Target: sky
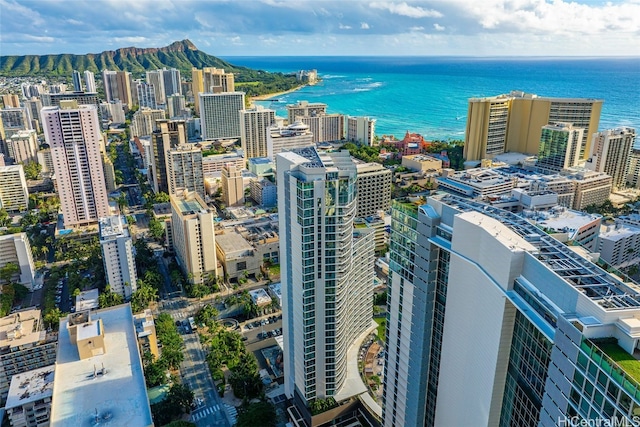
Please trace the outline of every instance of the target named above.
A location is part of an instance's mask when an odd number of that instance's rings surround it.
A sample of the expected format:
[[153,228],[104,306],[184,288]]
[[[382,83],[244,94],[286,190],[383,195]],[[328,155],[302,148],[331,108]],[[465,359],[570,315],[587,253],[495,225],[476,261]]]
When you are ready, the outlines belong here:
[[355,0],[9,0],[0,0],[0,55],[52,54],[63,53],[97,53],[122,47],[159,47],[188,38],[201,50],[216,56],[412,55],[428,56],[640,56],[640,0],[599,1],[589,0],[439,0],[435,1]]

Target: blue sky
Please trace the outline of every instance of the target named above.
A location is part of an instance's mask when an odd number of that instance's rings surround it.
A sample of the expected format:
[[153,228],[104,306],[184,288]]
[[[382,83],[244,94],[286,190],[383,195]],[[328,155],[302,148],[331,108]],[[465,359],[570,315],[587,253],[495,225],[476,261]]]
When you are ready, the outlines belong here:
[[159,47],[187,37],[206,53],[221,56],[248,55],[456,55],[491,56],[640,56],[640,0],[601,1],[533,0],[440,0],[436,1],[350,0],[97,0],[0,0],[0,54],[95,53],[120,47]]

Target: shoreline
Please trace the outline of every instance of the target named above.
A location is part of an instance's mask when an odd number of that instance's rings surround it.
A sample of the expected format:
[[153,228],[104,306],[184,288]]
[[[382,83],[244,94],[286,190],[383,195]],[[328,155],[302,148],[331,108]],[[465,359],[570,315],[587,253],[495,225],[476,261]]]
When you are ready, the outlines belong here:
[[309,85],[305,84],[302,84],[302,85],[296,87],[289,90],[275,93],[261,95],[255,96],[250,98],[252,104],[256,101],[266,101],[279,96],[295,92]]

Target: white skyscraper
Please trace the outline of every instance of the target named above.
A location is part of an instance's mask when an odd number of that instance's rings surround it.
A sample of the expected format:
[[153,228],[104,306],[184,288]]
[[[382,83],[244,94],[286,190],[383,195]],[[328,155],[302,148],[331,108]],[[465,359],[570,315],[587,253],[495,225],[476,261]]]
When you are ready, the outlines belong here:
[[269,133],[269,129],[275,122],[275,111],[258,106],[256,108],[240,111],[240,119],[241,141],[243,151],[246,159],[258,157],[265,157],[268,155],[267,144],[267,137]]
[[372,119],[368,117],[348,117],[347,122],[347,132],[346,139],[350,141],[356,142],[361,145],[371,146],[374,142],[376,119]]
[[629,160],[634,144],[636,136],[635,129],[629,128],[620,128],[618,129],[610,129],[594,134],[591,146],[591,159],[587,163],[587,167],[596,171],[606,173],[613,177],[613,186],[617,188],[626,187],[629,164]]
[[65,227],[71,227],[97,223],[100,217],[109,216],[109,205],[100,151],[101,137],[97,109],[90,105],[79,105],[74,101],[61,101],[61,107],[47,107],[42,110],[43,122],[46,141],[51,148],[58,189]]
[[9,166],[0,166],[0,208],[10,212],[15,212],[26,211],[28,207],[28,190],[22,165],[11,165]]
[[74,91],[79,92],[83,90],[82,85],[82,81],[81,74],[77,70],[73,70],[72,77],[74,89]]
[[369,331],[373,322],[371,305],[374,255],[374,235],[371,229],[355,229],[353,224],[356,208],[356,168],[347,151],[320,154],[312,147],[280,153],[277,157],[278,206],[280,226],[280,245],[283,312],[285,393],[301,406],[308,406],[315,399],[334,397],[337,402],[351,397],[349,390],[350,382],[347,378],[348,364],[347,356],[350,346]]
[[96,92],[96,86],[94,73],[88,70],[84,70],[84,80],[85,84],[86,92]]
[[129,231],[126,227],[126,219],[122,216],[117,215],[113,216],[105,217],[99,219],[100,243],[101,247],[106,280],[107,284],[111,287],[111,291],[120,295],[127,300],[131,297],[131,294],[137,290],[137,278],[134,253],[133,252],[133,243]]
[[141,108],[143,107],[153,109],[157,109],[158,105],[156,101],[156,95],[154,86],[151,84],[143,82],[138,82],[136,85],[136,90],[138,99],[138,103]]
[[202,139],[238,138],[241,136],[240,123],[240,111],[244,109],[245,99],[244,101],[245,92],[225,92],[223,93],[202,93],[199,95],[200,99],[200,107],[202,134]]
[[148,84],[153,86],[155,93],[155,98],[157,103],[164,105],[166,102],[164,83],[164,79],[161,70],[157,70],[153,71],[146,71],[146,79]]

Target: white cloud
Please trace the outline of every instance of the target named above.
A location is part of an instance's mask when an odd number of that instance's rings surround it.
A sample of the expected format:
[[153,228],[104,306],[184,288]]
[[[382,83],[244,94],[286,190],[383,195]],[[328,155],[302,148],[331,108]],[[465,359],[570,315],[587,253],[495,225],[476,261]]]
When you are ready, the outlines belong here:
[[234,45],[243,45],[241,38],[242,37],[236,36],[234,37],[229,38],[229,41]]
[[348,25],[343,25],[341,22],[339,25],[339,29],[346,30],[348,30],[352,28],[352,27]]
[[370,4],[372,8],[389,11],[390,13],[413,18],[427,18],[425,17],[439,18],[443,16],[441,12],[431,9],[425,9],[419,6],[414,6],[408,5],[406,2],[398,3],[378,2],[374,2]]
[[26,34],[25,34],[21,36],[26,40],[30,41],[44,43],[52,43],[56,41],[56,39],[52,37],[48,36],[37,36]]
[[74,25],[84,25],[84,22],[74,19],[69,18],[65,20],[68,23]]
[[415,32],[423,31],[424,29],[424,27],[422,26],[412,26],[414,27],[410,27],[409,30]]
[[433,26],[436,31],[444,31],[445,29],[445,27],[441,25],[437,24],[439,23],[434,23]]
[[128,36],[126,37],[114,37],[112,40],[117,43],[133,43],[131,44],[139,43],[143,43],[147,42],[148,38],[141,36]]
[[366,30],[370,29],[370,27],[368,23],[366,22],[361,22],[360,27],[362,29]]

